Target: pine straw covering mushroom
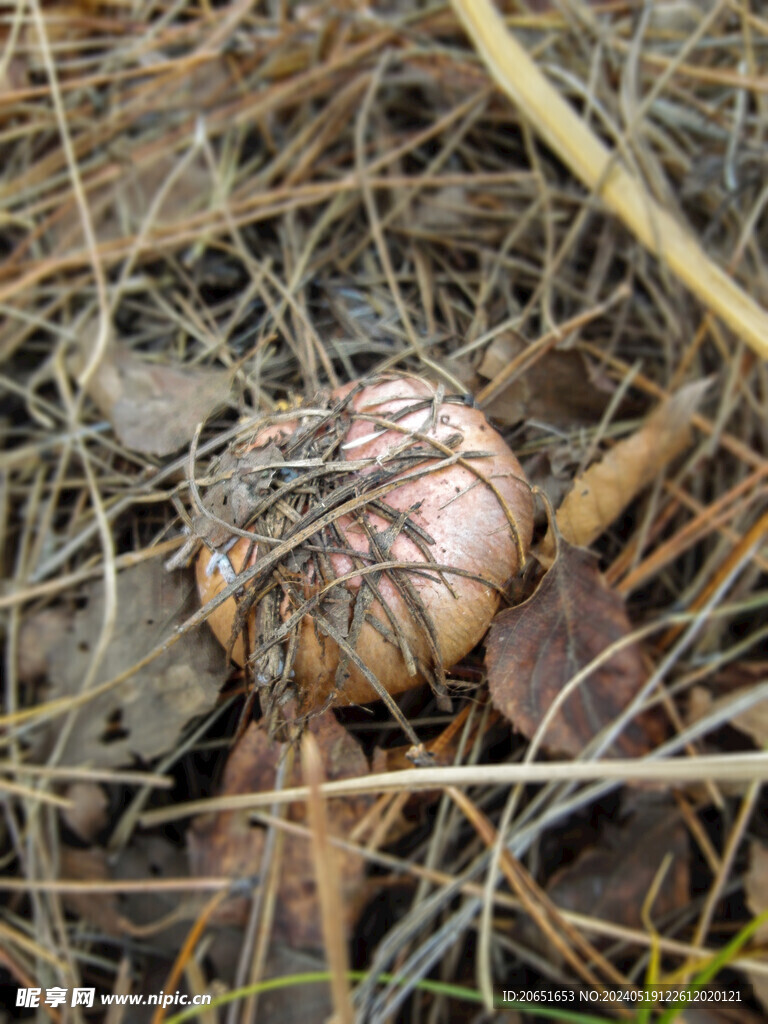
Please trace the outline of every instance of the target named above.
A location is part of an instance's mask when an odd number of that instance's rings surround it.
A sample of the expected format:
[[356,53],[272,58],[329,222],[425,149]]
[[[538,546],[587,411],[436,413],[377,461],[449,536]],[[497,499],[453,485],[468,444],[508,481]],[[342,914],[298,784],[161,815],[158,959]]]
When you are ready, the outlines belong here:
[[445,394],[445,388],[411,376],[388,374],[351,383],[308,406],[261,423],[254,437],[238,443],[222,458],[204,493],[196,495],[202,510],[195,526],[206,545],[195,563],[201,599],[206,604],[228,587],[233,595],[213,609],[207,621],[238,663],[251,665],[256,685],[269,711],[293,696],[304,714],[335,704],[362,703],[395,694],[427,680],[438,693],[444,692],[446,671],[482,640],[510,579],[521,569],[531,540],[533,517],[531,492],[517,459],[483,414],[461,396]]

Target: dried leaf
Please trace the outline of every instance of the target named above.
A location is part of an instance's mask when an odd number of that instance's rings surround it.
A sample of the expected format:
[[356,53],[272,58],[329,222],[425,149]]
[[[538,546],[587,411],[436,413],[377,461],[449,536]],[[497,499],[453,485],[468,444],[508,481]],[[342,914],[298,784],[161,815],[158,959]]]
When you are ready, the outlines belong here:
[[[242,529],[250,522],[252,512],[269,487],[276,470],[261,470],[262,466],[279,464],[284,462],[281,450],[271,442],[262,447],[252,449],[241,456],[228,452],[221,457],[214,471],[214,476],[223,478],[206,490],[204,504],[207,511],[226,523]],[[231,538],[231,532],[205,515],[200,513],[193,521],[196,536],[207,539],[216,548]]]
[[[86,891],[69,893],[64,896],[64,903],[71,912],[87,921],[101,932],[110,935],[121,935],[125,933],[127,921],[118,910],[118,896],[114,893],[90,893]],[[59,868],[61,877],[68,880],[99,881],[109,881],[111,877],[106,851],[101,848],[77,849],[62,844],[59,853]]]
[[[223,812],[197,819],[190,830],[189,849],[193,873],[227,875],[244,878],[259,874],[265,839],[265,829],[251,823],[248,812]],[[282,850],[274,936],[295,948],[321,950],[323,942],[312,855],[308,839],[287,835]],[[270,790],[274,788],[277,765],[286,752],[285,746],[270,739],[260,725],[252,724],[232,751],[226,765],[221,790],[226,795]],[[311,720],[308,727],[316,738],[328,780],[357,777],[368,773],[367,762],[359,746],[329,711]],[[344,900],[343,912],[351,925],[365,892],[364,862],[357,856],[339,849],[338,853]],[[374,799],[362,796],[356,799],[330,802],[328,806],[330,834],[346,837]],[[219,916],[220,921],[241,922],[247,911],[247,899],[235,897],[228,902]],[[292,804],[288,812],[289,821],[305,823],[305,804]],[[287,786],[302,784],[300,766],[296,764]]]
[[[557,525],[564,539],[575,545],[587,547],[614,522],[631,501],[650,483],[667,464],[689,446],[691,420],[707,386],[707,382],[697,382],[684,388],[654,411],[635,434],[619,442],[574,482],[572,488],[557,511]],[[551,528],[540,545],[542,557],[550,560],[555,554],[555,542]]]
[[663,800],[642,797],[634,813],[619,826],[609,825],[600,836],[600,844],[585,851],[570,864],[553,875],[545,889],[558,909],[589,915],[624,927],[643,929],[642,910],[648,893],[666,856],[670,854],[671,860],[650,910],[651,919],[657,922],[689,903],[689,856],[687,832],[676,806]]
[[[487,415],[506,426],[527,419],[535,419],[561,427],[599,422],[609,397],[597,388],[588,375],[586,363],[579,352],[553,349],[546,352],[527,369],[523,371],[483,407]],[[476,372],[487,380],[492,380],[527,348],[527,343],[512,331],[499,334],[487,348]]]
[[[749,710],[729,716],[728,724],[749,736],[758,748],[768,747],[768,701],[764,700],[752,706]],[[739,688],[713,699],[708,691],[701,692],[703,688],[698,687],[690,694],[693,702],[689,702],[689,721],[693,722],[707,714],[715,713],[744,696],[750,691],[751,687]]]
[[[293,1024],[297,1021],[334,1021],[333,1009],[329,985],[293,985],[266,992],[259,1000],[259,1017],[270,1024]],[[310,955],[305,952],[277,946],[270,950],[263,975],[264,979],[285,977],[292,974],[302,974],[328,970],[325,956]]]
[[[486,662],[492,702],[520,732],[530,739],[552,703],[568,681],[609,646],[632,632],[621,598],[605,582],[591,553],[561,542],[557,558],[533,594],[525,603],[502,611],[491,625],[487,642]],[[645,672],[640,648],[629,643],[593,671],[566,701],[549,726],[544,745],[549,751],[575,756],[625,708],[645,680]],[[651,723],[634,721],[624,730],[610,751],[633,757],[650,748]]]
[[466,224],[467,210],[472,204],[466,188],[461,185],[448,185],[424,191],[413,204],[409,204],[407,222],[410,228],[418,227],[427,230],[455,231]]
[[61,813],[66,824],[80,839],[89,844],[93,843],[101,830],[107,825],[108,819],[107,813],[109,802],[104,787],[92,782],[75,782],[68,786],[65,793],[66,798],[72,802],[72,806]]
[[18,673],[21,680],[31,682],[45,678],[49,669],[49,657],[65,640],[72,627],[72,614],[70,610],[62,607],[56,607],[41,610],[23,624],[19,640]]
[[[755,917],[768,912],[768,849],[761,843],[754,841],[750,845],[750,864],[745,876],[744,886],[748,907]],[[746,972],[757,996],[764,1008],[768,1011],[768,978],[757,972]],[[757,932],[754,938],[755,942],[765,946],[768,942],[768,924],[764,924]],[[764,955],[762,959],[768,959]]]
[[[63,764],[89,763],[95,766],[115,766],[158,756],[172,747],[186,722],[212,708],[227,672],[224,652],[207,629],[201,628],[131,677],[117,689],[97,697],[79,710],[60,757]],[[132,666],[184,622],[197,606],[196,592],[187,575],[168,575],[156,561],[149,561],[120,573],[117,584],[118,614],[114,633],[101,663],[98,681],[107,680]],[[38,646],[37,668],[44,665],[50,689],[46,696],[51,699],[79,694],[102,627],[104,600],[102,583],[85,586],[79,594],[85,606],[71,613],[63,635],[55,629],[41,637],[36,616],[26,620],[21,634],[22,647]],[[39,739],[40,746],[55,743],[58,726]],[[42,641],[55,639],[43,650]]]
[[[199,894],[183,893],[172,890],[165,890],[161,887],[127,892],[120,900],[126,932],[132,934],[156,935],[161,932],[165,935],[165,946],[170,956],[174,957],[189,928],[184,919],[196,918],[206,897]],[[141,881],[151,878],[158,881],[183,878],[187,873],[187,859],[178,841],[159,834],[141,834],[133,833],[128,846],[121,850],[117,857],[110,856],[110,875],[113,879]],[[159,948],[158,940],[153,937],[153,948]],[[178,915],[178,920],[167,920]]]
[[[156,937],[161,932],[167,934],[168,954],[173,957],[188,928],[185,918],[196,917],[200,910],[200,901],[186,897],[177,891],[148,888],[144,891],[135,889],[120,895],[114,892],[71,892],[63,896],[66,907],[105,934],[125,936],[153,937],[153,948],[159,950],[161,946]],[[129,845],[116,856],[99,847],[78,850],[63,844],[60,849],[59,872],[61,879],[110,882],[127,880],[142,881],[151,878],[159,880],[184,877],[186,864],[179,846],[164,837],[133,835]]]
[[230,399],[231,373],[206,367],[183,367],[150,362],[133,353],[112,349],[102,360],[88,383],[88,392],[106,418],[110,420],[120,441],[130,449],[160,456],[170,454],[188,443],[193,436],[197,425]]

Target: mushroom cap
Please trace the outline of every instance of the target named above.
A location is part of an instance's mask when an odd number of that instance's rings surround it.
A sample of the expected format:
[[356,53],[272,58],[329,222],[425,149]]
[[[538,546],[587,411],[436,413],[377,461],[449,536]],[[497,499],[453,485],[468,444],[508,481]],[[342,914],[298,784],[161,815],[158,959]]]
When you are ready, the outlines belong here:
[[[355,656],[390,694],[401,692],[452,667],[482,639],[499,605],[501,589],[521,568],[520,562],[531,542],[534,503],[518,460],[481,411],[456,400],[436,404],[436,388],[418,377],[382,377],[356,390],[355,383],[335,391],[333,400],[349,399],[341,413],[347,429],[337,459],[373,461],[359,472],[362,493],[394,449],[415,445],[425,458],[415,458],[393,480],[383,500],[391,511],[408,514],[407,525],[395,533],[390,519],[367,504],[334,520],[344,548],[361,556],[330,552],[327,558],[335,578],[351,576],[335,585],[352,618],[357,598],[365,590],[365,616],[354,646]],[[310,610],[300,621],[293,673],[299,704],[306,711],[322,706],[330,696],[336,704],[366,703],[379,697],[365,671],[349,659],[339,680],[336,675],[342,655],[339,644],[324,631]],[[195,566],[202,601],[207,602],[227,585],[219,572],[207,573],[211,554],[204,550]],[[236,607],[232,598],[214,610],[207,621],[223,644],[230,643]],[[243,538],[227,552],[232,568],[240,573],[248,556],[252,565],[264,552]],[[354,571],[372,563],[371,534],[390,549],[378,558],[398,566],[364,576]],[[287,423],[258,435],[252,446],[292,436],[295,424]],[[303,589],[307,597],[317,590],[318,584],[310,564]],[[245,647],[239,637],[232,650],[234,660],[242,663]],[[286,599],[279,608],[284,619],[295,610]],[[409,665],[400,649],[405,642],[412,656]],[[396,421],[396,429],[379,421]]]

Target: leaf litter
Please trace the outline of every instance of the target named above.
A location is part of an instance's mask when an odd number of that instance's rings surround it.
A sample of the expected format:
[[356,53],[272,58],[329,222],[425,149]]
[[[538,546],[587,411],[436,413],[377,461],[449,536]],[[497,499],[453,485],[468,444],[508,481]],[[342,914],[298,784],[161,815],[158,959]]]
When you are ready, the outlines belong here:
[[[571,864],[553,872],[545,889],[551,900],[563,911],[590,914],[626,928],[642,928],[644,913],[658,926],[685,911],[689,904],[688,835],[679,810],[672,801],[656,794],[639,794],[622,809],[622,821],[606,824],[599,837],[599,845],[582,850]],[[521,937],[541,948],[541,939],[527,923],[520,928]],[[656,881],[655,897],[649,906],[645,907],[646,897]],[[556,962],[559,956],[553,949],[550,954]],[[597,944],[605,949],[607,939]]]
[[[134,451],[163,457],[176,452],[191,441],[198,426],[231,401],[232,373],[203,366],[192,367],[153,362],[136,353],[119,348],[115,344],[110,347],[88,380],[87,391],[101,412],[111,423],[120,442]],[[86,345],[82,352],[72,359],[70,365],[74,373],[80,373],[87,363]]]
[[[203,422],[194,476],[210,501],[217,432],[353,377],[398,367],[465,385],[476,396],[507,382],[488,403],[532,478],[553,500],[564,541],[588,547],[542,577],[536,564],[512,588],[538,602],[549,628],[501,619],[488,643],[503,711],[464,728],[460,713],[485,696],[481,650],[450,678],[454,719],[425,691],[402,700],[409,719],[439,761],[519,761],[555,695],[613,638],[620,643],[639,626],[665,626],[585,677],[544,736],[548,756],[577,756],[650,673],[659,670],[665,734],[691,762],[702,752],[764,745],[760,710],[729,722],[721,681],[731,671],[740,701],[759,687],[766,551],[762,536],[726,580],[721,571],[765,509],[765,375],[752,332],[727,326],[766,298],[761,235],[764,200],[763,20],[739,5],[592,5],[574,12],[546,2],[509,6],[504,22],[573,111],[523,116],[496,86],[523,65],[489,71],[450,10],[398,3],[386,6],[275,5],[268,13],[240,7],[214,22],[206,5],[158,9],[145,24],[126,5],[20,5],[0,23],[3,110],[0,114],[0,320],[4,635],[8,643],[3,776],[24,785],[6,800],[1,849],[11,880],[36,884],[35,895],[12,893],[2,911],[5,965],[15,980],[38,977],[37,936],[57,947],[56,983],[147,993],[162,988],[194,923],[201,927],[181,985],[224,986],[308,967],[294,949],[277,960],[265,916],[263,942],[234,925],[205,925],[188,860],[189,821],[149,834],[128,825],[138,806],[170,799],[146,785],[60,776],[63,771],[140,762],[172,776],[175,802],[211,792],[236,727],[220,718],[219,686],[227,677],[241,709],[243,679],[190,638],[112,691],[80,708],[54,764],[57,722],[34,724],[37,703],[78,692],[102,629],[104,589],[81,584],[113,558],[140,560],[183,530],[176,513],[191,491],[187,446]],[[742,786],[677,786],[685,826],[662,800],[639,811],[629,786],[613,796],[555,785],[518,790],[504,840],[553,899],[633,980],[644,976],[651,955],[671,977],[687,976],[713,959],[749,917],[764,911],[762,803],[739,832]],[[409,824],[396,801],[365,810],[371,838],[358,857],[375,897],[355,930],[357,965],[373,976],[399,967],[412,981],[400,987],[361,982],[353,995],[362,1020],[467,1019],[459,1001],[412,988],[429,972],[471,988],[580,986],[579,976],[545,945],[511,940],[502,912],[522,913],[498,887],[483,918],[476,882],[488,872],[487,845],[436,791]],[[654,239],[624,230],[602,204],[602,166],[576,176],[555,143],[585,126],[581,103],[601,112],[600,132],[616,167],[630,153],[646,212],[667,205],[692,240],[690,267],[724,267],[729,296],[682,287],[668,218],[649,217]],[[140,574],[118,587],[120,618],[98,679],[126,670],[179,622],[154,592],[173,583]],[[385,715],[371,707],[343,719],[380,768],[401,766],[405,751]],[[208,514],[186,500],[196,533],[238,523],[258,501],[258,472],[232,481],[235,509],[214,497]],[[767,969],[754,944],[729,961],[723,983],[750,979],[740,1020],[758,1019]],[[98,314],[110,325],[111,343],[85,395],[71,353],[86,354],[81,326]],[[147,893],[67,895],[65,928],[53,881],[59,876],[105,885],[130,875]],[[636,915],[651,889],[646,839],[673,856],[647,923]],[[726,893],[702,936],[682,897],[715,894]],[[724,728],[700,737],[684,711],[696,692]],[[29,796],[30,784],[70,798],[70,809],[48,820]],[[639,722],[619,738],[629,752],[656,748],[655,726]],[[497,823],[508,794],[490,783],[471,793]],[[294,985],[283,1019],[329,1017],[332,1002],[304,1010]],[[280,766],[272,750],[259,783],[271,788]],[[692,402],[677,423],[664,419],[687,392]],[[665,619],[689,609],[697,620],[667,630]],[[715,882],[698,870],[693,847],[705,850]],[[264,997],[242,1011],[274,1019]],[[178,926],[148,933],[166,914],[180,914]],[[141,618],[148,607],[164,625],[153,635]],[[623,922],[623,942],[610,945],[612,918]],[[392,898],[391,878],[404,880],[405,901]],[[90,248],[79,195],[89,212],[95,246]],[[179,572],[179,609],[192,589]],[[626,601],[604,586],[603,569]],[[38,6],[50,45],[41,45]],[[555,544],[537,547],[545,565]]]
[[[768,849],[764,842],[753,840],[749,846],[749,864],[745,876],[745,890],[747,902],[750,910],[757,918],[768,914]],[[762,1006],[768,1010],[768,981],[762,972],[752,972],[750,977]],[[758,928],[754,938],[758,948],[762,951],[768,942],[768,920]],[[760,959],[767,960],[765,952],[760,952]]]
[[[173,648],[137,672],[115,690],[96,695],[77,714],[58,758],[61,764],[109,767],[149,761],[172,748],[189,721],[212,710],[227,675],[224,653],[208,631],[199,628],[181,648]],[[196,594],[189,580],[167,573],[156,559],[119,573],[117,580],[117,616],[114,631],[99,670],[100,677],[108,680],[131,668],[187,619],[196,606]],[[94,652],[94,638],[99,636],[103,618],[104,588],[101,581],[85,585],[76,596],[78,607],[44,611],[27,619],[20,637],[22,664],[26,669],[28,681],[40,684],[46,701],[79,694]],[[38,757],[55,746],[60,731],[55,727],[42,729],[33,736]]]
[[[574,480],[570,490],[558,508],[556,517],[557,527],[564,539],[577,546],[588,547],[612,524],[635,498],[657,477],[664,467],[690,447],[692,439],[692,418],[709,385],[706,381],[691,384],[663,403],[652,413],[638,431],[614,445],[608,452]],[[551,528],[541,545],[540,553],[546,560],[554,555],[556,545]]]
[[[557,428],[593,423],[599,420],[608,404],[609,394],[599,388],[590,377],[588,363],[580,352],[554,349],[545,352],[532,365],[522,367],[520,372],[483,405],[487,414],[497,421],[506,425],[513,425],[525,420],[535,420]],[[505,372],[513,361],[518,360],[527,350],[527,343],[513,332],[506,332],[496,336],[484,351],[482,360],[477,367],[474,384],[479,385],[482,380],[492,382],[497,376]],[[481,390],[478,385],[472,390]]]
[[[576,757],[619,715],[640,689],[647,675],[641,647],[635,642],[626,642],[632,631],[622,598],[602,579],[595,556],[560,539],[556,560],[527,601],[499,612],[491,626],[486,643],[486,660],[490,693],[495,707],[527,738],[533,738],[551,706],[570,681],[615,644],[617,650],[585,676],[552,719],[543,738],[544,748],[552,753]],[[613,755],[639,756],[651,749],[658,739],[658,723],[646,716],[623,730],[611,748]]]
[[[250,811],[225,811],[194,820],[188,837],[192,872],[201,875],[220,874],[253,879],[254,885],[263,884],[262,860],[266,844],[266,830],[252,821]],[[295,949],[322,950],[323,942],[311,848],[303,837],[287,835],[282,846],[273,935]],[[219,795],[228,796],[274,789],[279,760],[287,756],[289,745],[270,738],[264,723],[252,723],[234,746],[227,760]],[[310,720],[308,727],[317,742],[327,780],[360,777],[368,772],[367,762],[357,742],[336,720],[330,711]],[[338,855],[344,900],[340,913],[349,916],[348,925],[353,925],[367,891],[364,862],[359,855],[339,850]],[[361,796],[351,801],[335,801],[329,807],[329,828],[331,835],[345,838],[372,804],[374,798]],[[217,913],[217,920],[244,923],[250,901],[244,896],[229,899]],[[306,824],[306,807],[301,804],[292,804],[288,811],[288,821]],[[297,762],[285,784],[290,787],[301,784],[301,770]]]

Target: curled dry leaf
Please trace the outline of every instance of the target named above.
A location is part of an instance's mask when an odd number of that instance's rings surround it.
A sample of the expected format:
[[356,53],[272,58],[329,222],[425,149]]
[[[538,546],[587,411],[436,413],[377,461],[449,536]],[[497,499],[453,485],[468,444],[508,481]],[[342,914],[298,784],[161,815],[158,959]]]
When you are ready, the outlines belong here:
[[[261,873],[266,831],[252,822],[249,812],[221,812],[196,819],[190,832],[189,849],[193,874],[203,875],[228,875],[234,878],[254,878]],[[323,941],[310,838],[285,835],[280,861],[280,872],[274,936],[295,948],[322,950]],[[232,751],[225,768],[220,795],[268,791],[274,788],[278,763],[286,753],[286,746],[271,739],[262,725],[253,723],[245,732]],[[312,719],[308,726],[318,744],[327,780],[358,777],[368,773],[367,761],[357,743],[336,720],[331,711]],[[367,890],[364,883],[364,863],[359,856],[337,849],[344,902],[339,911],[345,915],[350,926]],[[328,808],[330,834],[346,838],[373,801],[371,796],[360,796],[354,799],[329,801]],[[246,897],[234,897],[223,906],[218,916],[219,921],[240,923],[245,919],[249,903]],[[306,824],[305,804],[291,804],[288,813],[288,821]],[[296,763],[286,786],[302,785],[300,766]]]
[[[156,757],[172,747],[186,722],[212,708],[227,672],[223,651],[206,629],[200,628],[110,692],[99,695],[79,710],[61,753],[61,763],[115,766]],[[148,561],[117,575],[117,616],[113,636],[100,664],[97,682],[106,681],[126,670],[151,651],[188,618],[197,604],[187,577],[168,575],[157,561]],[[35,676],[48,682],[45,700],[79,695],[102,628],[104,605],[103,585],[99,582],[83,587],[78,596],[83,607],[58,616],[44,611],[39,630],[37,615],[24,622],[20,640],[20,667],[35,668]],[[37,736],[39,748],[48,748],[57,741],[58,723]],[[27,649],[34,651],[34,657],[23,653]]]
[[[491,696],[494,706],[525,736],[531,739],[556,697],[574,676],[611,645],[627,637],[632,630],[622,600],[604,581],[594,556],[563,541],[558,545],[558,557],[528,601],[498,614],[491,626],[486,646],[486,661]],[[586,677],[553,718],[544,740],[544,747],[551,752],[575,756],[627,706],[644,681],[645,673],[640,647],[628,642]],[[650,749],[655,732],[655,721],[647,717],[630,723],[610,750],[623,756],[635,756]]]
[[[707,387],[707,382],[697,382],[682,389],[654,411],[636,433],[614,445],[601,459],[575,480],[571,489],[558,509],[556,517],[558,529],[564,539],[575,545],[587,547],[612,524],[635,497],[654,480],[663,467],[689,447],[691,419]],[[555,556],[555,541],[551,527],[540,546],[541,560],[550,561]]]

